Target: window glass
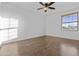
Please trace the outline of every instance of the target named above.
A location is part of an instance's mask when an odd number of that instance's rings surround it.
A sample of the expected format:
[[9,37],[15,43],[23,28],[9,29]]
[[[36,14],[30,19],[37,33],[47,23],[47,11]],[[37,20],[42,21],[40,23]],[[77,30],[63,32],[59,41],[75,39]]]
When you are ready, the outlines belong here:
[[5,41],[10,40],[17,38],[18,26],[18,20],[13,18],[4,18],[0,16],[0,44]]
[[10,28],[9,27],[9,19],[5,18],[1,18],[0,21],[0,29]]
[[10,25],[11,29],[13,27],[18,27],[18,20],[16,19],[10,19]]
[[77,30],[78,26],[77,24],[78,18],[77,13],[73,13],[73,14],[66,15],[62,17],[62,29],[65,30]]
[[10,29],[9,32],[9,40],[17,38],[17,29]]
[[1,30],[0,33],[0,42],[8,40],[8,30]]

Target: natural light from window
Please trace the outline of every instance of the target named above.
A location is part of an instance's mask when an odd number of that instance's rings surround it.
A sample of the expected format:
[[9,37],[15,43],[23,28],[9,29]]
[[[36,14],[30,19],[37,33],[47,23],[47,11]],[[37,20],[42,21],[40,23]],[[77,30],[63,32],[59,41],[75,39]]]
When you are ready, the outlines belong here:
[[17,36],[18,32],[18,19],[12,18],[5,18],[0,16],[0,44],[2,44],[2,42],[13,39],[17,38],[18,34]]
[[62,17],[62,29],[65,30],[78,30],[78,24],[77,26],[78,20],[78,14],[76,13],[71,13],[73,14],[66,15]]

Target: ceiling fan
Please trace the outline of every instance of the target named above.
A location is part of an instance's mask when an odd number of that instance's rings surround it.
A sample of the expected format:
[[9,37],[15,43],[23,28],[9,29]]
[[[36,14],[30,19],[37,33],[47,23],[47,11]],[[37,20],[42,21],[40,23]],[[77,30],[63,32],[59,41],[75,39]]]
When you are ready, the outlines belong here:
[[55,2],[46,3],[40,2],[39,2],[43,7],[37,9],[39,10],[44,9],[44,12],[47,12],[48,9],[52,9],[55,10],[55,8],[54,7],[50,7],[51,5],[55,3]]

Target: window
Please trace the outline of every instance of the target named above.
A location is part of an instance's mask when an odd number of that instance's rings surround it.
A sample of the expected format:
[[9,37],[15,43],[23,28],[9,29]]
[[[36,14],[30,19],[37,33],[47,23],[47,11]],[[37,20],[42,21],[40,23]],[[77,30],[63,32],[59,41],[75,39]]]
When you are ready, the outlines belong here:
[[17,38],[18,26],[18,20],[17,19],[9,18],[2,18],[0,15],[0,44],[4,41],[5,41]]
[[78,29],[78,24],[77,26],[78,22],[78,13],[76,12],[74,13],[73,13],[65,15],[62,16],[62,30],[73,30],[77,31]]

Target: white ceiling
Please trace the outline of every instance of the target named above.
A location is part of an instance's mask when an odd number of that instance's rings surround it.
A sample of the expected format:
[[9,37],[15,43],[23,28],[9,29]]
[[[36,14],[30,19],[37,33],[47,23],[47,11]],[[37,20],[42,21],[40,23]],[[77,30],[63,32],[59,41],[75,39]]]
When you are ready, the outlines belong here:
[[[36,9],[42,6],[37,2],[4,2],[1,4],[5,5],[6,8],[6,4],[20,8],[26,11],[38,12],[40,12]],[[55,4],[50,6],[57,8],[54,10],[49,10],[49,12],[53,11],[51,12],[57,12],[55,13],[60,12],[67,11],[74,8],[78,8],[79,6],[79,2],[55,2],[57,3],[53,3]],[[42,12],[43,12],[43,10],[39,10]]]

